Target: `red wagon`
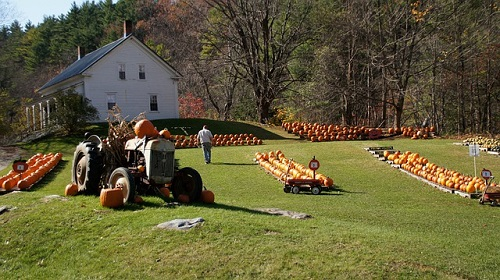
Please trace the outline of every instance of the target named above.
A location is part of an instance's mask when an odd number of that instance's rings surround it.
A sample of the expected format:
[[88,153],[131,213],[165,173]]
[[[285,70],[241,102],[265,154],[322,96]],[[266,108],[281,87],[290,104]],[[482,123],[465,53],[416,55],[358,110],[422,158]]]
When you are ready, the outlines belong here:
[[329,187],[323,186],[321,181],[317,179],[289,179],[285,181],[284,192],[289,193],[297,194],[302,191],[306,191],[310,192],[315,195],[319,194],[323,191],[329,191],[330,189]]
[[492,207],[498,205],[498,200],[500,200],[500,192],[491,192],[491,181],[494,177],[489,170],[485,169],[483,169],[481,173],[482,177],[485,179],[486,187],[485,187],[479,200],[479,203],[482,204],[487,203],[491,203]]

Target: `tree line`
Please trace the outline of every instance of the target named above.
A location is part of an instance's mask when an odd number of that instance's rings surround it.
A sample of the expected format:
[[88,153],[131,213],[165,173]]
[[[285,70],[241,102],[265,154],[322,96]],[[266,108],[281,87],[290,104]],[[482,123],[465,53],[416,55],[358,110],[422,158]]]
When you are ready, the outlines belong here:
[[0,104],[0,128],[2,132],[23,129],[23,105],[36,100],[35,90],[75,60],[78,46],[90,52],[123,36],[122,23],[127,20],[134,22],[134,35],[183,74],[179,87],[179,97],[202,98],[203,116],[225,120],[246,120],[277,124],[283,121],[301,121],[377,127],[391,127],[433,125],[441,133],[459,134],[474,133],[498,134],[500,130],[499,12],[496,0],[396,0],[392,1],[372,0],[157,0],[104,0],[73,4],[67,14],[47,17],[38,25],[28,24],[21,26],[18,21],[2,26],[0,32],[0,96],[5,101]]

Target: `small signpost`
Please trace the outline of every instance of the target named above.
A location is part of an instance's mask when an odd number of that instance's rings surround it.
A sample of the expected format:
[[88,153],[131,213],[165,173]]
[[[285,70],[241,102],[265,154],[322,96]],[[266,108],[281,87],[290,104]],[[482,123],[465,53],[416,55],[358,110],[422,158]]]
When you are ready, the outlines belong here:
[[313,156],[313,157],[309,163],[309,169],[313,170],[313,179],[315,179],[315,173],[317,169],[319,169],[320,164],[318,160],[315,159],[315,156]]
[[20,174],[20,178],[22,178],[22,173],[24,173],[29,167],[25,160],[15,160],[12,165],[13,171]]
[[28,165],[25,160],[15,160],[12,166],[14,172],[15,171],[17,173],[21,173],[25,172],[28,168]]
[[479,157],[480,153],[479,145],[475,143],[471,145],[469,145],[469,155],[474,158],[474,174],[477,178],[476,157]]
[[486,181],[489,180],[492,176],[492,174],[490,170],[484,169],[481,171],[481,175]]

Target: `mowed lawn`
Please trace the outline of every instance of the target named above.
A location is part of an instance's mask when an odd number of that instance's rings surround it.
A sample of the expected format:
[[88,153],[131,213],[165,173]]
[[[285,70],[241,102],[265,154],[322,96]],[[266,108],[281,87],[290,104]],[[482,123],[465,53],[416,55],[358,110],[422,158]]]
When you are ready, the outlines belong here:
[[[498,262],[500,258],[500,208],[479,204],[477,199],[471,199],[440,191],[376,159],[363,148],[373,146],[392,146],[398,150],[416,152],[438,165],[467,174],[474,174],[474,162],[466,147],[453,145],[458,140],[448,139],[416,140],[398,138],[372,141],[350,141],[311,143],[289,135],[279,128],[259,127],[251,124],[197,121],[183,125],[199,129],[202,122],[208,122],[214,133],[235,133],[252,132],[264,141],[264,145],[213,148],[213,164],[205,165],[201,149],[180,149],[175,152],[181,167],[190,166],[199,171],[206,187],[216,194],[216,204],[194,204],[169,207],[158,197],[145,197],[142,205],[129,205],[120,209],[101,208],[98,197],[81,195],[62,199],[46,199],[50,195],[64,195],[64,188],[71,178],[72,152],[79,138],[49,138],[24,146],[31,153],[63,152],[64,156],[60,165],[29,192],[15,193],[0,196],[0,205],[7,205],[12,209],[0,215],[0,274],[2,279],[224,279],[497,279],[500,273]],[[281,150],[286,157],[306,165],[314,155],[321,163],[318,172],[333,177],[337,190],[319,195],[283,193],[282,184],[253,162],[255,153]],[[203,217],[204,225],[187,231],[171,231],[154,228],[157,224],[175,219]],[[500,177],[500,157],[483,153],[476,159],[477,171],[487,168]],[[309,214],[312,218],[303,220],[260,213],[258,208],[275,208]],[[173,128],[171,122],[160,124]]]

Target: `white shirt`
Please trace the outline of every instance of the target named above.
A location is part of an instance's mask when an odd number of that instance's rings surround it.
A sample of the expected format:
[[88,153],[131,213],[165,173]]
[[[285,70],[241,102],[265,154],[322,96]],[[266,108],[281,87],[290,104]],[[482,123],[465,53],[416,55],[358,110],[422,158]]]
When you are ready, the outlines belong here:
[[198,132],[198,139],[200,143],[207,143],[207,142],[211,143],[213,138],[213,136],[210,130],[204,128]]

